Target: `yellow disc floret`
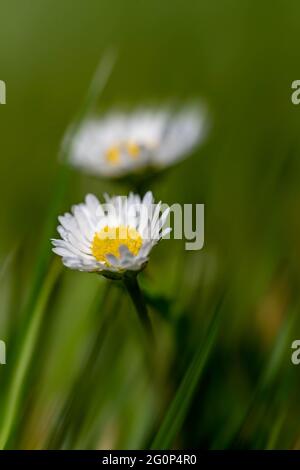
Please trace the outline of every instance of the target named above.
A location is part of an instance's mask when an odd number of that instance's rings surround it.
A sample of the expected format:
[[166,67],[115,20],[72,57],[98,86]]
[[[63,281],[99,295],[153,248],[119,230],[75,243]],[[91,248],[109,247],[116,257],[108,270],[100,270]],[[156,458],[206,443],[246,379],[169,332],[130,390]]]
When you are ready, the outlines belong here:
[[137,159],[140,155],[141,153],[141,149],[139,145],[132,141],[127,141],[129,142],[126,142],[110,146],[110,147],[106,149],[105,155],[107,162],[111,165],[119,165],[121,162],[121,158],[124,151],[126,155],[133,159]]
[[112,165],[116,165],[119,164],[121,154],[119,146],[112,146],[106,150],[106,158],[108,162]]
[[121,225],[117,227],[112,227],[106,226],[94,235],[94,237],[91,248],[93,256],[100,262],[103,262],[107,265],[109,265],[106,255],[111,254],[118,258],[120,257],[119,249],[121,245],[125,245],[132,254],[136,256],[138,253],[143,243],[142,238],[139,233],[135,228]]
[[131,157],[134,159],[138,158],[141,150],[139,145],[138,145],[134,142],[129,141],[126,145],[126,148],[129,155]]

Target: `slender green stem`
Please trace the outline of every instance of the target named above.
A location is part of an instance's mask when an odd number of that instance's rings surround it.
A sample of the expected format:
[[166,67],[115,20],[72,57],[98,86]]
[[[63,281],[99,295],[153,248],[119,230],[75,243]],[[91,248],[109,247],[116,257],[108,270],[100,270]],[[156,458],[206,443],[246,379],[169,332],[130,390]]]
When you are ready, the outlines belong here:
[[153,342],[154,338],[152,326],[148,313],[147,308],[144,297],[141,291],[138,283],[136,273],[131,275],[125,275],[123,281],[125,286],[130,296],[135,307],[137,313],[142,325],[145,332],[150,341]]

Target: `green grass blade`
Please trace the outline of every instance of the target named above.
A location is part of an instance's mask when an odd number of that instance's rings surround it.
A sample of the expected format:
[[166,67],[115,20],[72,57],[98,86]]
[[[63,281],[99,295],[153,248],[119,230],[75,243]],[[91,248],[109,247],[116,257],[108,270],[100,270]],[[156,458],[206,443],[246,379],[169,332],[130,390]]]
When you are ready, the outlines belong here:
[[61,265],[55,262],[51,267],[45,280],[43,287],[40,292],[34,311],[32,313],[31,319],[22,344],[19,351],[18,360],[14,370],[8,392],[6,404],[4,408],[4,412],[0,435],[0,449],[2,449],[6,446],[11,433],[18,410],[22,391],[22,387],[25,380],[28,367],[31,361],[39,330],[49,297],[61,271]]
[[201,376],[209,358],[213,346],[215,342],[220,322],[219,323],[218,307],[217,309],[204,342],[196,352],[188,369],[170,406],[168,410],[161,426],[151,446],[151,449],[169,449],[172,445],[182,426],[195,392]]
[[82,104],[77,114],[70,125],[63,140],[60,150],[60,159],[64,161],[68,159],[73,138],[85,119],[92,113],[96,107],[97,101],[104,90],[109,80],[116,62],[117,54],[114,49],[108,49],[101,59],[96,70]]
[[298,301],[297,304],[292,306],[286,320],[279,333],[269,358],[265,366],[262,371],[256,387],[250,400],[243,413],[242,413],[230,432],[228,436],[220,441],[217,437],[211,448],[214,449],[236,448],[239,440],[239,436],[248,419],[252,411],[259,401],[261,396],[269,389],[270,395],[274,394],[272,388],[275,378],[282,374],[281,370],[282,364],[286,356],[286,352],[289,347],[292,332],[298,317],[299,308]]

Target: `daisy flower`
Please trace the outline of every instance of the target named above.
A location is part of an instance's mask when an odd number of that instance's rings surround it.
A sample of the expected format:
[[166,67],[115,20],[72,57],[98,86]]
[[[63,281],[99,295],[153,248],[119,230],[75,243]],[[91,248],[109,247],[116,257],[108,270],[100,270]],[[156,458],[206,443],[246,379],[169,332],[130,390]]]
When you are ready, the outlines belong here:
[[133,173],[138,173],[145,170],[156,171],[164,168],[187,156],[203,139],[206,133],[206,117],[203,109],[195,106],[187,106],[178,111],[173,113],[169,110],[142,109],[130,113],[112,112],[102,118],[86,121],[75,136],[71,146],[70,163],[74,166],[82,169],[89,173],[107,177],[117,178]]
[[161,203],[155,204],[152,193],[148,192],[142,199],[137,195],[130,193],[128,197],[118,196],[111,197],[104,195],[106,203],[102,203],[92,194],[87,195],[84,203],[73,206],[72,213],[67,213],[59,217],[60,224],[57,229],[61,239],[52,239],[54,253],[62,257],[62,262],[66,267],[76,270],[101,273],[107,277],[120,279],[130,272],[136,273],[142,270],[146,265],[153,246],[157,244],[160,239],[172,230],[168,227],[164,228],[169,211],[168,207],[161,215]]

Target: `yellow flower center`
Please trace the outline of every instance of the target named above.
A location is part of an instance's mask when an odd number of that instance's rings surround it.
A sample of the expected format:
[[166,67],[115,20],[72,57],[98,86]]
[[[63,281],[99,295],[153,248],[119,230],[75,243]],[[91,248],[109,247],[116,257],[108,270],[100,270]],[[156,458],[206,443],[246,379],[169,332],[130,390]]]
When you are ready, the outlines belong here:
[[132,159],[136,159],[140,156],[141,150],[140,146],[134,142],[133,141],[129,141],[119,145],[114,145],[108,148],[105,153],[106,159],[109,164],[113,165],[117,165],[120,163],[121,159],[122,149],[127,152],[127,153]]
[[139,157],[140,153],[140,149],[139,145],[138,145],[134,142],[129,142],[126,144],[126,148],[128,153],[131,157],[135,159]]
[[132,254],[136,256],[138,253],[142,245],[142,238],[139,233],[135,228],[121,225],[117,227],[112,227],[106,226],[95,234],[91,247],[92,253],[97,260],[106,264],[106,265],[110,265],[106,258],[109,253],[120,259],[119,247],[124,244]]
[[121,155],[120,148],[117,146],[112,146],[106,150],[106,158],[108,162],[112,165],[117,165],[120,161],[120,153]]

